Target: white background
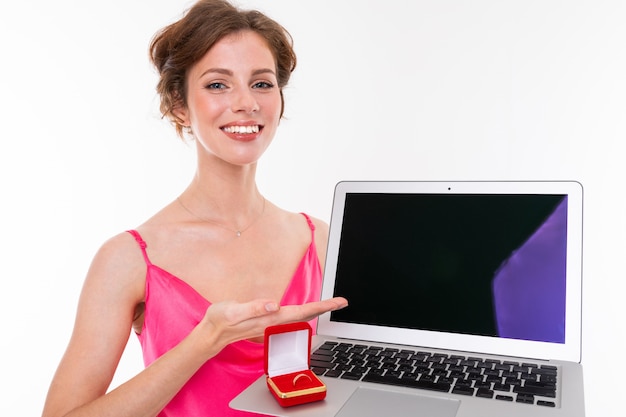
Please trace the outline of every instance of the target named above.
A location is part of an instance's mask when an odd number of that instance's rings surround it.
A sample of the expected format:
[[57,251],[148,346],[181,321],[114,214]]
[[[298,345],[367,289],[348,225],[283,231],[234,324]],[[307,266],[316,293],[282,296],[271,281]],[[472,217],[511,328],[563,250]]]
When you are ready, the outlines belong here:
[[[259,186],[266,197],[289,210],[306,212],[329,221],[334,183],[348,179],[450,180],[517,179],[575,179],[585,188],[584,247],[583,359],[588,416],[622,416],[624,366],[610,356],[626,353],[624,286],[625,231],[624,154],[622,143],[626,136],[626,2],[618,0],[477,0],[241,1],[241,5],[261,8],[288,28],[294,37],[299,63],[286,94],[287,113],[274,143],[259,166]],[[192,148],[180,142],[168,124],[159,118],[155,75],[148,62],[147,48],[154,31],[177,18],[191,3],[185,0],[114,0],[95,2],[72,0],[8,0],[0,4],[0,213],[1,277],[0,302],[0,416],[34,416],[40,413],[48,385],[70,335],[77,298],[92,255],[106,238],[137,225],[175,197],[191,179],[195,161]],[[114,383],[119,383],[142,368],[137,340],[132,336]]]

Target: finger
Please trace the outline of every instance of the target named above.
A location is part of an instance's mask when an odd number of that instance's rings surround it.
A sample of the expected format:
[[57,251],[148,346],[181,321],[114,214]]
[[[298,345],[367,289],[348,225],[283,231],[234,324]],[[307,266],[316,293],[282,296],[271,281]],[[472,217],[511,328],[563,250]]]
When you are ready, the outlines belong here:
[[310,308],[313,311],[319,311],[323,312],[334,311],[344,308],[348,305],[348,301],[342,297],[336,297],[328,299],[319,301],[305,304],[302,306],[306,309]]
[[329,299],[300,305],[284,306],[281,309],[279,316],[284,321],[308,321],[326,312],[333,311],[346,307],[348,303],[346,299],[342,297],[336,297]]
[[336,297],[326,300],[321,301],[334,306],[332,311],[338,310],[344,308],[348,306],[348,301],[346,298],[342,297]]

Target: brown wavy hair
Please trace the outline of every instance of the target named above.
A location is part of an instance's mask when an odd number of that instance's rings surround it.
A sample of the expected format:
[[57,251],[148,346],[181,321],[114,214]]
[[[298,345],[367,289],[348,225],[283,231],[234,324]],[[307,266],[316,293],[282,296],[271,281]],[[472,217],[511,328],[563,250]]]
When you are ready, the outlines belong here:
[[216,43],[224,37],[241,31],[250,30],[258,34],[266,40],[276,62],[277,80],[281,98],[281,118],[284,111],[284,99],[282,90],[287,84],[292,73],[296,66],[296,57],[293,47],[293,39],[285,28],[259,11],[239,9],[224,0],[200,0],[185,13],[181,19],[165,27],[156,33],[150,44],[149,52],[151,61],[157,70],[160,77],[156,88],[160,98],[160,110],[163,116],[168,118],[174,125],[179,136],[183,138],[184,128],[182,121],[172,111],[177,107],[187,105],[187,74],[191,67],[203,57],[211,48]]

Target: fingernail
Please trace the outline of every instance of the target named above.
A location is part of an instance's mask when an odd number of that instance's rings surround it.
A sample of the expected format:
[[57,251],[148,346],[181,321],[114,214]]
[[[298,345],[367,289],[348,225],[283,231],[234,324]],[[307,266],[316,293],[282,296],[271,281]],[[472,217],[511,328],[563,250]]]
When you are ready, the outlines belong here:
[[266,311],[271,312],[277,311],[278,309],[278,305],[275,303],[267,303],[265,306]]

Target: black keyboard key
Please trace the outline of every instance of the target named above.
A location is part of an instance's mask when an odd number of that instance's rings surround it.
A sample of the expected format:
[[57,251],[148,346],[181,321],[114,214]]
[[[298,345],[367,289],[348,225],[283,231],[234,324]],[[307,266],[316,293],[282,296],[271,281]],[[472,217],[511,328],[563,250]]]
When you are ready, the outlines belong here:
[[534,397],[533,395],[519,394],[517,396],[516,402],[521,403],[530,404],[534,404]]
[[471,387],[472,385],[472,381],[470,380],[461,379],[457,379],[456,386],[465,387]]
[[485,398],[493,398],[494,393],[492,390],[484,388],[479,388],[476,393],[477,398],[478,397]]
[[384,363],[379,367],[382,369],[386,369],[390,371],[392,370],[396,370],[397,366],[396,364],[392,363]]
[[430,372],[429,369],[431,368],[429,368],[427,363],[416,363],[415,366],[415,370],[418,372]]
[[409,359],[411,356],[411,351],[407,351],[403,350],[395,355],[396,358],[401,359]]
[[494,383],[493,388],[494,390],[506,392],[510,392],[511,390],[511,385],[507,384],[499,383]]
[[375,375],[368,373],[363,377],[362,381],[366,382],[370,382],[414,388],[444,392],[448,392],[450,389],[450,384],[419,380],[407,379],[392,377],[394,378]]
[[354,346],[348,350],[349,353],[354,355],[355,354],[362,354],[366,348],[358,346]]
[[412,372],[413,370],[413,366],[405,364],[400,364],[398,368],[398,371],[407,372]]
[[311,369],[313,373],[319,376],[323,375],[327,370],[326,368],[321,368],[313,367]]
[[[517,379],[518,375],[518,373],[517,372],[505,371],[503,371],[501,376],[505,378],[513,378]],[[527,378],[525,379],[529,379],[531,378]],[[523,379],[523,376],[522,377]]]
[[533,374],[538,374],[543,376],[545,375],[556,376],[557,374],[557,368],[554,366],[544,365],[540,367],[542,368],[532,370]]
[[328,362],[332,361],[332,357],[330,356],[322,355],[324,354],[313,353],[310,358],[312,362],[313,361],[319,361]]
[[474,388],[463,386],[455,386],[452,390],[452,394],[457,394],[469,396],[473,396],[474,394]]
[[337,378],[340,377],[343,372],[344,371],[338,370],[330,370],[326,372],[324,376],[329,377]]
[[466,377],[466,373],[462,371],[456,370],[450,370],[450,372],[449,376],[455,378],[463,379]]
[[436,380],[436,376],[427,374],[422,374],[422,376],[420,379],[420,381],[429,382],[433,382]]
[[511,370],[511,365],[507,364],[496,364],[494,367],[495,370],[498,370],[506,372],[510,372]]
[[496,384],[501,384],[502,382],[502,378],[498,376],[496,376],[488,375],[485,380],[487,382],[492,382]]
[[334,348],[335,351],[342,352],[347,352],[352,346],[351,344],[341,343]]
[[369,357],[374,357],[378,355],[380,352],[380,350],[369,348],[362,353],[371,356]]
[[513,392],[520,394],[535,395],[553,398],[557,397],[556,396],[556,389],[554,386],[537,383],[532,383],[527,381],[523,386],[514,386]]
[[539,381],[546,384],[550,383],[554,385],[556,385],[557,380],[557,376],[555,375],[542,375],[539,377]]
[[508,385],[515,386],[517,386],[522,385],[522,381],[516,378],[506,378],[504,383]]
[[361,372],[346,372],[340,377],[343,379],[356,380],[360,380],[363,375]]
[[359,373],[362,375],[366,373],[367,373],[368,369],[367,367],[359,366],[354,366],[351,371],[351,372],[355,373]]
[[440,377],[437,381],[438,383],[442,383],[449,384],[452,386],[454,383],[454,378],[444,377]]
[[327,360],[321,361],[323,360],[312,360],[310,361],[310,365],[313,369],[313,367],[318,368],[323,368],[330,369],[334,368],[335,364]]
[[401,372],[400,371],[392,370],[387,370],[386,374],[385,372],[385,377],[388,378],[399,378],[401,374]]
[[384,369],[372,368],[370,368],[368,372],[369,373],[373,375],[382,375],[385,371]]
[[474,383],[474,387],[480,389],[485,389],[491,391],[491,383],[484,382],[480,381],[475,381]]

